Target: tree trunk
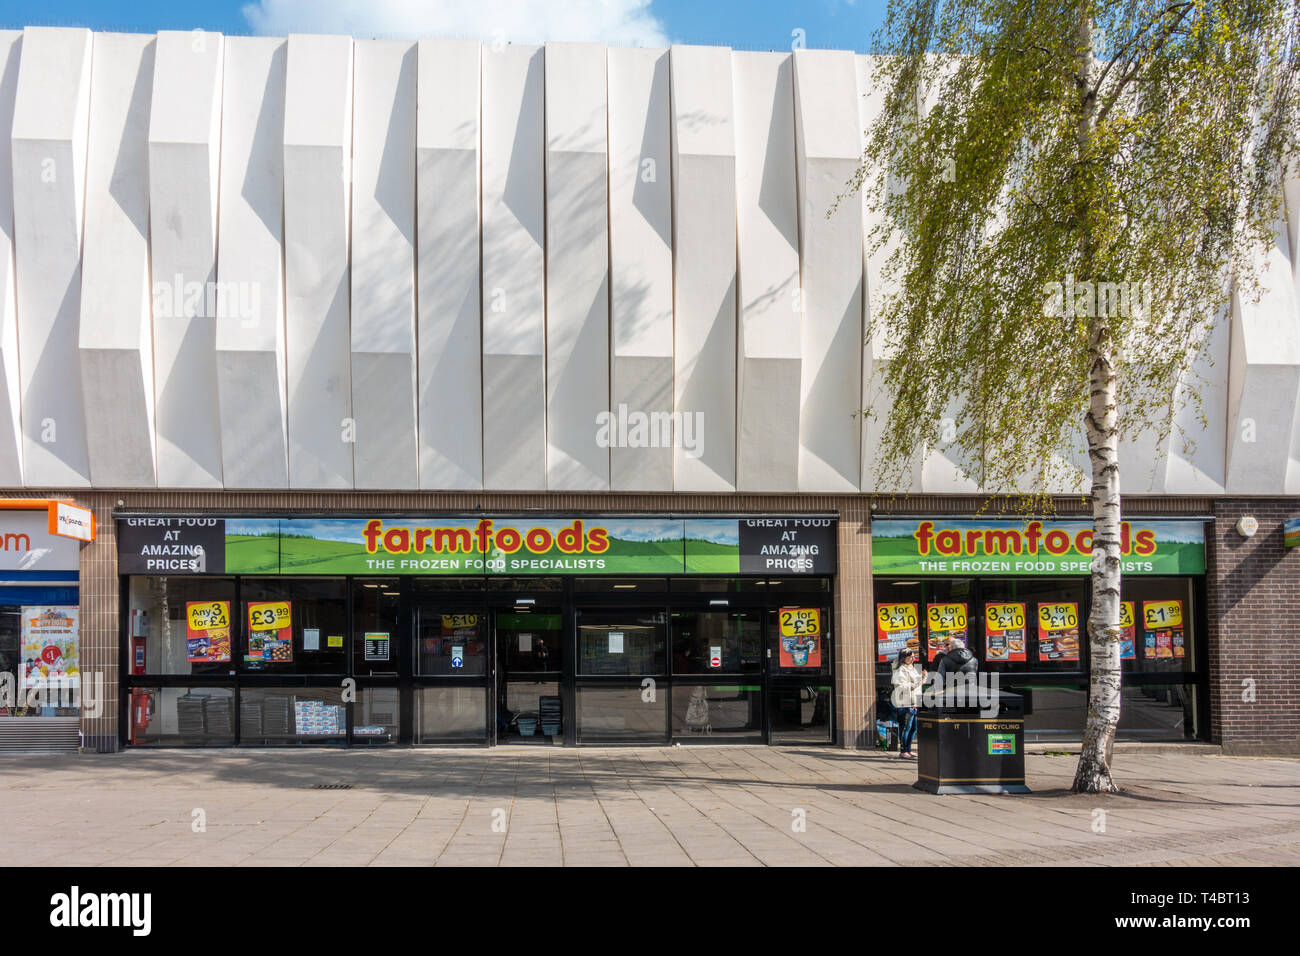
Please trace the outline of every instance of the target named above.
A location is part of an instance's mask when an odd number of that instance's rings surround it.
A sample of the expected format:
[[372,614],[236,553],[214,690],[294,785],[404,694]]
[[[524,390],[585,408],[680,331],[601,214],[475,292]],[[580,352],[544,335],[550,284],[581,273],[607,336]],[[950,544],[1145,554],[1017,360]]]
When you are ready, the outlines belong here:
[[[1084,793],[1116,792],[1111,775],[1112,748],[1120,712],[1121,498],[1117,449],[1118,437],[1116,349],[1110,315],[1095,314],[1089,321],[1089,409],[1085,417],[1092,477],[1091,495],[1093,522],[1091,577],[1091,606],[1087,624],[1091,662],[1087,720],[1081,753],[1072,790]],[[1094,130],[1096,95],[1091,16],[1085,14],[1078,26],[1080,113],[1077,135],[1080,162],[1078,215],[1082,226],[1081,258],[1086,278],[1095,281],[1105,278],[1091,274],[1098,258],[1089,227],[1091,206],[1095,196],[1089,181],[1088,155]]]

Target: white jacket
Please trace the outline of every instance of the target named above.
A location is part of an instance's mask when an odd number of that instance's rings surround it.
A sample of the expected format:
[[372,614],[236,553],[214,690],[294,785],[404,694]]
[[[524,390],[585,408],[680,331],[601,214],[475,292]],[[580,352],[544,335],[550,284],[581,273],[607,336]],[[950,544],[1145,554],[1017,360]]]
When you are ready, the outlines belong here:
[[923,680],[919,670],[915,665],[909,666],[899,666],[895,661],[891,681],[892,685],[891,702],[895,707],[919,707]]

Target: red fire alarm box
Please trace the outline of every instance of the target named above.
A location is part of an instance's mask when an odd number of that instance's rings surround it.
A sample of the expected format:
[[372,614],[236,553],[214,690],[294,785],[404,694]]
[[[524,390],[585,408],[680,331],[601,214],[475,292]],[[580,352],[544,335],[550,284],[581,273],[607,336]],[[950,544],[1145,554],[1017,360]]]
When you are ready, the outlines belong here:
[[153,715],[154,700],[151,692],[140,690],[134,690],[130,696],[130,742],[133,746],[144,742],[144,736],[147,731]]

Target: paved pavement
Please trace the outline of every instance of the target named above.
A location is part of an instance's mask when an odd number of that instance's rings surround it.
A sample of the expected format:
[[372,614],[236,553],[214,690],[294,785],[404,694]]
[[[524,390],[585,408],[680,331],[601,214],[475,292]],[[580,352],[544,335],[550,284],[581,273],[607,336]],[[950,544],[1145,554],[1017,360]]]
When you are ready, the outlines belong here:
[[645,749],[498,748],[494,749],[132,751],[118,755],[0,756],[0,865],[851,865],[1300,865],[1300,761],[1160,752],[1116,754],[1116,772],[1127,792],[1105,798],[1069,794],[1075,758],[1030,755],[1026,762],[1032,796],[935,796],[914,790],[915,766],[892,757],[827,749],[699,746]]

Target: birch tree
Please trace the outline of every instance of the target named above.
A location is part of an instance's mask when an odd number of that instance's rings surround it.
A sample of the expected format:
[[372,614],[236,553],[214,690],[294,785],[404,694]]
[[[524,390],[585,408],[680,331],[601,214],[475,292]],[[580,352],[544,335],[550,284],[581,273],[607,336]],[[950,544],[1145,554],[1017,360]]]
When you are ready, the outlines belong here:
[[[1258,296],[1264,276],[1259,265],[1283,214],[1283,187],[1296,150],[1299,0],[892,0],[875,44],[874,90],[883,102],[850,192],[861,188],[876,228],[870,254],[887,258],[868,333],[894,359],[876,362],[879,391],[889,396],[888,410],[864,409],[879,420],[875,465],[880,487],[906,487],[918,453],[945,440],[990,501],[1015,501],[1027,512],[1049,508],[1048,489],[1076,489],[1090,498],[1092,522],[1089,703],[1083,745],[1073,787],[1078,792],[1114,792],[1110,756],[1120,712],[1121,436],[1154,435],[1157,443],[1194,441],[1175,426],[1175,411],[1203,420],[1205,394],[1192,373],[1214,323],[1229,321],[1231,296]],[[940,434],[956,406],[955,437]],[[1152,468],[1152,462],[1132,461],[1124,469]]]

